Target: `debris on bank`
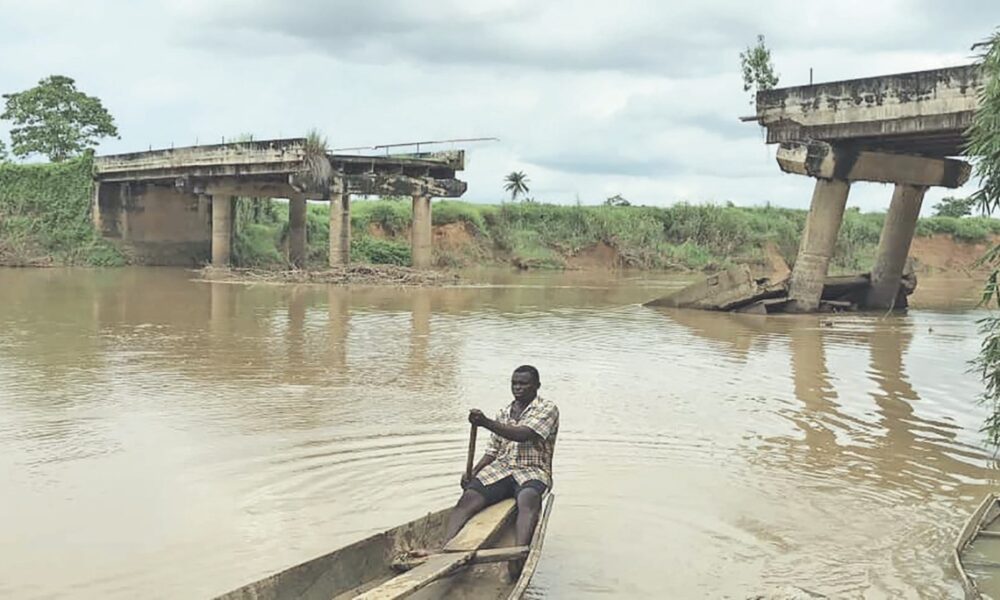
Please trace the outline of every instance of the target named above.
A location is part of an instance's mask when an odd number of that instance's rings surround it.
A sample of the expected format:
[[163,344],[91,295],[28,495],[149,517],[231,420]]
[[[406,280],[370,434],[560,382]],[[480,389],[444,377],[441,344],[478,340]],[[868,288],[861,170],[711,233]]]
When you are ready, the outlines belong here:
[[[726,311],[755,314],[767,314],[784,312],[788,304],[789,275],[783,273],[780,278],[773,276],[755,276],[749,266],[741,265],[709,276],[667,296],[645,303],[650,307],[692,308],[715,311]],[[871,283],[869,272],[855,275],[826,277],[818,312],[832,312],[853,311],[862,308]],[[894,308],[902,309],[907,307],[907,298],[915,289],[917,281],[912,266],[908,263],[904,272]]]
[[420,270],[394,265],[350,265],[320,270],[275,270],[240,268],[219,268],[208,266],[201,270],[202,278],[217,281],[226,281],[280,283],[320,283],[340,285],[359,285],[413,287],[435,287],[459,283],[460,279],[457,274],[439,271]]

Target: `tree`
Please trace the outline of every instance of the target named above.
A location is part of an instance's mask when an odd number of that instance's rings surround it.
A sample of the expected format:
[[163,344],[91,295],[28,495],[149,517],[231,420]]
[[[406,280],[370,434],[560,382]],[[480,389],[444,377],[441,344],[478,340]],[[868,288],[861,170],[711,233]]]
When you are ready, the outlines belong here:
[[605,200],[605,205],[610,206],[614,206],[618,207],[625,206],[631,206],[630,202],[620,194],[615,194]]
[[765,44],[765,39],[763,35],[757,35],[757,45],[748,48],[739,54],[743,81],[743,88],[745,92],[751,92],[750,104],[754,105],[757,92],[773,89],[779,83],[779,76],[775,73],[770,51]]
[[[966,155],[972,159],[981,187],[971,196],[987,214],[1000,208],[1000,29],[986,41],[976,46],[984,49],[979,58],[984,84],[979,96],[979,104],[968,132]],[[1000,446],[1000,318],[994,310],[988,316],[980,320],[980,332],[984,336],[978,356],[971,364],[979,374],[985,386],[978,401],[991,409],[983,428],[993,446]],[[997,244],[980,261],[990,266],[991,270],[985,285],[982,298],[983,305],[995,309],[1000,308],[1000,244]]]
[[0,162],[5,162],[7,159],[7,152],[5,143],[1,139],[0,142]]
[[59,75],[53,75],[40,81],[37,86],[21,92],[5,94],[6,107],[0,118],[14,122],[10,132],[13,155],[22,157],[35,153],[46,155],[52,162],[58,162],[93,148],[100,139],[107,137],[118,137],[118,132],[112,117],[97,98],[78,91],[72,78]]
[[512,201],[516,201],[517,197],[526,195],[529,190],[527,184],[529,180],[523,171],[514,171],[506,176],[505,180],[504,190],[510,193]]
[[971,215],[973,207],[978,203],[974,197],[965,198],[947,197],[942,199],[940,203],[934,205],[934,216],[953,217],[958,218]]

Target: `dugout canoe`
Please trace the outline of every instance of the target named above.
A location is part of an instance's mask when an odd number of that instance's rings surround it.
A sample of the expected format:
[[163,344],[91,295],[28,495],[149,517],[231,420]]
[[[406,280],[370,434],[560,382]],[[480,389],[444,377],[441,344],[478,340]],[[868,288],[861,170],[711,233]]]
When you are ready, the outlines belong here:
[[957,537],[953,551],[953,559],[960,576],[967,600],[981,600],[986,592],[994,598],[1000,589],[1000,518],[1000,497],[990,492],[982,501],[968,519]]
[[[530,546],[517,548],[514,544],[515,505],[513,500],[506,500],[486,508],[470,520],[457,536],[443,548],[409,570],[402,572],[393,568],[401,553],[414,549],[442,548],[445,527],[450,508],[438,511],[282,571],[219,596],[217,600],[384,600],[403,598],[415,600],[444,599],[467,600],[516,600],[522,597],[537,566],[554,496],[547,494]],[[524,566],[517,580],[511,580],[507,571],[507,562],[494,562],[515,555],[524,558]]]

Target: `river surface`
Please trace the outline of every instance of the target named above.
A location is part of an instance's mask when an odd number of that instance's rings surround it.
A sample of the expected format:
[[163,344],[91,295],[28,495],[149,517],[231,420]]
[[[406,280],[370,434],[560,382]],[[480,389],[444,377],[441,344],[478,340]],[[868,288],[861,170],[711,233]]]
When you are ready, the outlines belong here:
[[0,270],[0,598],[206,598],[455,502],[467,445],[466,410],[475,406],[492,413],[509,401],[509,371],[525,362],[540,368],[544,394],[560,405],[562,424],[555,459],[555,505],[530,598],[743,598],[772,586],[795,585],[838,598],[959,598],[962,592],[948,554],[953,538],[983,493],[997,488],[997,470],[978,430],[985,412],[972,401],[981,388],[966,363],[977,352],[977,279],[923,278],[908,315],[766,317],[648,309],[639,305],[683,284],[670,276],[593,273],[541,274],[479,273],[475,285],[441,289],[392,289],[204,283],[182,269]]

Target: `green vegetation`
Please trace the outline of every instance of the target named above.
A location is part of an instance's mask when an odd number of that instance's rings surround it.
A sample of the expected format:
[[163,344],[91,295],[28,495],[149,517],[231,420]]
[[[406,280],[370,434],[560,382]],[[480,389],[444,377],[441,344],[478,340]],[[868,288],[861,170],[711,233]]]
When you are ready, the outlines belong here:
[[766,45],[764,35],[758,35],[756,45],[745,49],[739,56],[744,91],[751,93],[750,105],[754,105],[757,92],[773,89],[779,82],[779,77],[775,72],[770,50]]
[[970,216],[974,207],[977,203],[974,197],[963,198],[951,197],[945,197],[939,203],[934,205],[935,216],[958,217]]
[[[983,72],[984,84],[979,96],[979,106],[968,133],[969,142],[965,153],[975,162],[975,173],[982,187],[972,196],[986,212],[991,212],[1000,208],[1000,30],[998,30],[982,45],[983,51],[980,60]],[[981,332],[984,336],[980,352],[973,365],[980,375],[985,389],[979,398],[980,403],[988,407],[991,412],[983,426],[990,442],[995,446],[1000,446],[1000,316],[993,312],[980,322]],[[1000,308],[1000,296],[997,292],[1000,281],[1000,245],[996,245],[982,260],[993,268],[984,288],[983,304],[993,309]]]
[[[623,266],[648,269],[685,269],[712,270],[743,262],[755,262],[763,259],[763,248],[770,242],[790,264],[794,260],[807,211],[772,207],[750,207],[680,204],[665,208],[633,206],[572,206],[531,203],[488,205],[457,201],[435,201],[432,220],[435,226],[458,224],[462,226],[441,235],[459,235],[455,244],[439,243],[435,250],[440,265],[463,266],[486,262],[507,263],[533,268],[565,268],[580,254],[602,244],[614,249]],[[404,197],[352,202],[352,261],[408,265],[411,202]],[[854,208],[846,212],[832,268],[834,272],[866,271],[872,264],[884,217],[881,213],[862,213]],[[280,249],[287,241],[287,210],[279,205],[262,224],[238,225],[236,259],[240,265],[261,266],[285,264]],[[1000,233],[1000,220],[981,218],[933,217],[919,220],[918,235],[947,234],[965,242],[980,242]],[[326,264],[328,248],[328,207],[322,203],[310,203],[307,214],[309,261],[316,266]]]
[[505,180],[504,190],[510,193],[512,202],[517,200],[518,196],[525,196],[530,191],[527,184],[529,180],[523,171],[514,171],[506,176]]
[[113,245],[101,239],[94,229],[90,217],[90,205],[92,194],[92,155],[88,152],[83,156],[58,163],[29,165],[0,163],[0,264],[27,265],[51,263],[102,266],[117,266],[125,263],[125,259]]
[[2,95],[6,102],[5,109],[0,118],[11,121],[13,125],[10,131],[13,155],[22,158],[35,153],[47,156],[52,162],[59,162],[93,148],[97,141],[105,137],[118,137],[118,132],[112,117],[97,98],[78,91],[72,78],[58,75],[53,75],[39,81],[38,85],[25,91]]

